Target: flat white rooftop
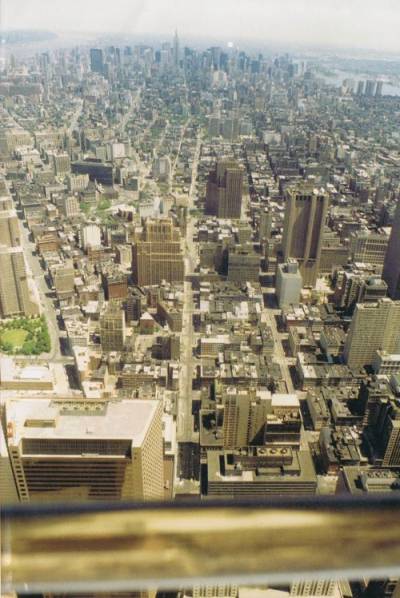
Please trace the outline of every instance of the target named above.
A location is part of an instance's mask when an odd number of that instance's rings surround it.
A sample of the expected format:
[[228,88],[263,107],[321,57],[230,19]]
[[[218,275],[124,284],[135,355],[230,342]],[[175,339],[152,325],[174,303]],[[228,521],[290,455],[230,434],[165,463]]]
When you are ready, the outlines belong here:
[[28,362],[26,363],[22,360],[15,359],[8,356],[0,356],[0,380],[4,382],[24,380],[23,381],[27,382],[30,380],[35,381],[52,381],[53,377],[49,367],[42,365],[34,365]]
[[272,407],[299,407],[300,403],[298,398],[296,394],[281,394],[277,393],[272,395]]
[[10,399],[6,405],[6,416],[7,424],[12,423],[13,443],[18,444],[23,438],[57,439],[131,439],[133,446],[141,446],[159,405],[159,400],[141,400],[137,399],[116,401],[64,401],[25,399]]

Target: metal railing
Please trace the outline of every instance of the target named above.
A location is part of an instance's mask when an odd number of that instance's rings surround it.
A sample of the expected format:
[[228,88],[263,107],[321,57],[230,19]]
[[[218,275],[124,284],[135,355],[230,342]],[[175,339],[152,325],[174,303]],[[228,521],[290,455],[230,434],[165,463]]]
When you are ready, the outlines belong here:
[[2,574],[3,591],[58,592],[142,590],[148,588],[176,588],[208,583],[287,583],[296,579],[357,579],[364,576],[373,577],[400,576],[400,493],[360,497],[323,497],[273,499],[261,502],[250,501],[156,504],[116,504],[20,505],[3,509],[2,518],[3,569]]

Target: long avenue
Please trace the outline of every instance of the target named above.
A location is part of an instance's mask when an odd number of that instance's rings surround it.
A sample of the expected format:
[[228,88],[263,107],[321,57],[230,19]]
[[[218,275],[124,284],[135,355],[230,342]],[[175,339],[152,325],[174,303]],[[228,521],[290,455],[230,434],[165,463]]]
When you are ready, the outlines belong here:
[[180,388],[177,410],[177,436],[179,441],[191,441],[193,432],[192,399],[192,381],[194,364],[193,351],[194,338],[193,323],[193,298],[192,285],[190,279],[190,274],[194,271],[197,261],[197,249],[193,239],[195,219],[192,213],[196,189],[197,172],[201,147],[201,135],[199,131],[197,141],[195,154],[193,162],[191,182],[188,199],[187,223],[185,240],[184,244],[185,250],[185,271],[183,319],[183,330],[181,338],[181,355]]

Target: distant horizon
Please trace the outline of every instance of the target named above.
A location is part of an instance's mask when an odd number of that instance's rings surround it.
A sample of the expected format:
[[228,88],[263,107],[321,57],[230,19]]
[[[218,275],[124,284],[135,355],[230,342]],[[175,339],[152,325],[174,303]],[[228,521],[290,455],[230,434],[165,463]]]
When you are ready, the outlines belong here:
[[[358,55],[360,60],[369,59],[393,60],[397,62],[400,58],[400,50],[388,50],[354,46],[341,46],[329,44],[308,44],[297,42],[280,42],[265,39],[237,38],[233,40],[229,37],[196,34],[188,36],[178,32],[182,46],[195,43],[205,48],[214,44],[219,45],[228,50],[234,48],[264,51],[281,51],[305,53],[332,54],[336,53],[342,57],[346,54],[351,54],[353,59]],[[18,33],[40,33],[53,37],[29,41],[28,44],[43,44],[47,41],[54,43],[58,40],[61,44],[68,41],[72,44],[77,43],[82,44],[87,35],[90,39],[85,40],[85,45],[95,41],[100,45],[106,43],[107,38],[113,39],[130,40],[138,42],[142,39],[147,42],[165,43],[172,40],[174,32],[147,32],[135,33],[131,32],[69,30],[44,29],[28,27],[10,28],[3,28],[3,34]],[[3,42],[3,47],[10,48],[21,46],[21,42]],[[234,44],[229,49],[228,45],[230,42]]]
[[373,0],[273,0],[203,0],[199,3],[192,0],[174,0],[173,7],[161,0],[115,0],[111,3],[94,0],[69,0],[68,4],[62,0],[3,0],[2,13],[3,30],[51,31],[58,34],[140,36],[172,37],[174,30],[178,30],[183,39],[217,39],[247,44],[268,46],[314,48],[400,54],[400,12],[398,0],[383,0],[378,4]]

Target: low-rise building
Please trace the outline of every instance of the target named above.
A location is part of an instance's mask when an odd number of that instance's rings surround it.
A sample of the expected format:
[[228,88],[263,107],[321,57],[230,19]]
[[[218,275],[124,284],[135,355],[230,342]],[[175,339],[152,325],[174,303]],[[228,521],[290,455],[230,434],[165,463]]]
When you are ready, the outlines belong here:
[[372,362],[372,368],[375,374],[384,375],[389,375],[393,374],[400,373],[400,354],[390,354],[382,350],[378,350]]
[[331,418],[329,409],[327,404],[324,398],[316,391],[310,389],[307,393],[307,404],[308,408],[314,428],[314,430],[319,431],[324,427],[329,426]]
[[315,494],[317,486],[317,479],[310,453],[306,451],[293,451],[289,448],[258,448],[239,451],[229,451],[211,450],[207,451],[207,458],[203,482],[204,496],[209,498],[218,499],[256,498],[261,496],[304,495]]

